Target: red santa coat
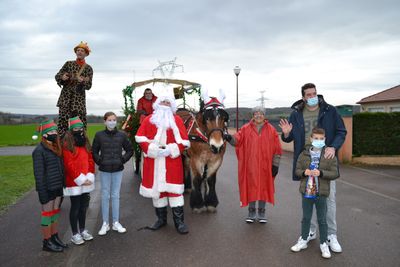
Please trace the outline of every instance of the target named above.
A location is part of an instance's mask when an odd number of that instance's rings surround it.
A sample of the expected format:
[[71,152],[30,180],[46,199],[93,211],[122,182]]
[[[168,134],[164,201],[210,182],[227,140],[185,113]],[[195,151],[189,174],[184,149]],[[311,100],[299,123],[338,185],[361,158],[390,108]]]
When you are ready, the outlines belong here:
[[241,207],[247,206],[249,202],[257,201],[260,200],[274,204],[274,177],[272,177],[272,164],[274,154],[282,155],[282,150],[278,134],[274,127],[266,120],[259,134],[256,126],[253,121],[243,126],[234,136],[236,140],[236,152],[238,160],[238,179],[240,195],[240,203]]
[[141,110],[146,112],[146,114],[142,114],[140,117],[140,123],[142,123],[145,117],[153,113],[153,104],[157,99],[157,97],[153,95],[152,99],[151,100],[147,100],[144,96],[142,97],[138,100],[137,109],[139,111]]
[[[135,139],[143,151],[144,155],[142,178],[142,182],[140,186],[140,194],[145,197],[154,198],[160,198],[160,193],[165,192],[176,194],[181,194],[184,192],[183,169],[181,154],[190,144],[182,119],[178,116],[174,115],[176,125],[176,129],[158,129],[150,120],[153,115],[145,118],[137,132]],[[159,146],[168,146],[172,154],[167,157],[158,157]]]
[[[86,150],[86,147],[79,147],[75,146],[75,154],[65,148],[63,150],[63,156],[65,176],[66,187],[64,189],[64,195],[69,196],[75,196],[80,195],[84,193],[90,192],[94,190],[95,170],[95,165],[91,153]],[[91,185],[82,185],[87,179],[93,182]]]

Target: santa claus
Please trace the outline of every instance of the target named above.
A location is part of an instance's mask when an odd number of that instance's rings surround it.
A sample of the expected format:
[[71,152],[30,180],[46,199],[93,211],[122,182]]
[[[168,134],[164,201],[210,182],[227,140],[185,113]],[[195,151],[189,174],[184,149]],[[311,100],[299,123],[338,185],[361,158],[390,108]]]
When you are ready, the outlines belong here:
[[144,157],[142,172],[142,182],[140,186],[140,194],[145,197],[152,198],[158,220],[150,228],[153,230],[157,230],[167,224],[167,209],[168,203],[172,210],[174,223],[177,230],[180,234],[184,234],[188,233],[188,229],[184,222],[184,201],[183,194],[184,190],[183,167],[181,153],[190,145],[184,124],[181,118],[175,114],[177,108],[173,94],[165,94],[160,96],[153,105],[154,110],[153,114],[145,118],[137,132],[135,139],[143,151]]

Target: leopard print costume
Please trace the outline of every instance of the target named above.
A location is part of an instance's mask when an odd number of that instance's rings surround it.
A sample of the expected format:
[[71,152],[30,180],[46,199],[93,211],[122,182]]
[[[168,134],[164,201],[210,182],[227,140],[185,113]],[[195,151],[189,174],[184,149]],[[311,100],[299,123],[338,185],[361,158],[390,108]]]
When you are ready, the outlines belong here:
[[[85,91],[90,89],[92,85],[93,70],[90,65],[86,64],[80,76],[84,78],[83,82],[79,83],[76,76],[81,67],[76,61],[67,61],[56,75],[55,78],[58,85],[62,88],[60,96],[57,103],[57,107],[59,107],[59,111],[58,128],[60,136],[63,136],[68,129],[68,119],[72,117],[78,116],[84,124],[86,129],[87,122],[86,117],[86,108]],[[64,73],[68,73],[70,78],[66,81],[61,80]]]

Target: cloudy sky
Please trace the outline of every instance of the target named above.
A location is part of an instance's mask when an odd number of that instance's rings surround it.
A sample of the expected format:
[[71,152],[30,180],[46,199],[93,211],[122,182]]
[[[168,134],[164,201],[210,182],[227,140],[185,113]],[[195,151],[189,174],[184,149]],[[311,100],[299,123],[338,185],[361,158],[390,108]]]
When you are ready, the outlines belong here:
[[74,60],[73,47],[82,40],[87,41],[92,51],[86,62],[94,68],[93,88],[87,92],[88,114],[102,114],[110,109],[120,113],[123,104],[122,89],[133,82],[152,78],[152,70],[158,66],[158,61],[169,61],[177,56],[177,63],[184,65],[184,73],[177,71],[173,76],[201,83],[213,96],[221,87],[226,93],[226,107],[236,106],[236,78],[232,70],[237,64],[242,70],[239,76],[239,105],[243,107],[259,106],[260,91],[265,90],[266,107],[278,107],[289,106],[301,96],[299,87],[308,82],[316,83],[318,92],[331,104],[354,104],[364,97],[400,84],[399,60],[400,56],[400,0],[249,0],[245,1],[209,0],[188,1],[182,0],[135,0],[91,1],[59,0],[55,1],[29,0],[1,0],[0,7],[0,111],[34,114],[58,113],[56,105],[60,90],[53,78],[66,60]]

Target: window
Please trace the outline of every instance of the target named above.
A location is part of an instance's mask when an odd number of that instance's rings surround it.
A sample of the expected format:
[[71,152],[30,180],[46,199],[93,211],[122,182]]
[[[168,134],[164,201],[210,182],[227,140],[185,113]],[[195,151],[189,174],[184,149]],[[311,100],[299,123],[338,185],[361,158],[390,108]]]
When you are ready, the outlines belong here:
[[368,108],[368,112],[384,112],[384,108],[382,107],[377,107],[373,108]]
[[391,107],[390,110],[392,112],[400,112],[400,106],[398,107]]

